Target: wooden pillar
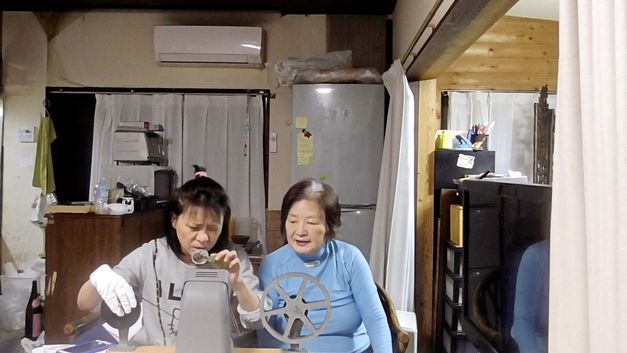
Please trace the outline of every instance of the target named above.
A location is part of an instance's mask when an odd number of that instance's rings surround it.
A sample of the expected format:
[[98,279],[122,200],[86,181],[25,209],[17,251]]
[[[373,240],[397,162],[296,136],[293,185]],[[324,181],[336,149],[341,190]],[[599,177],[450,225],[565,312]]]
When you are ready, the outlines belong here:
[[416,183],[417,196],[416,213],[416,263],[415,305],[418,324],[419,336],[418,348],[420,353],[428,353],[433,352],[433,324],[435,306],[434,297],[434,260],[435,254],[433,210],[434,204],[434,184],[433,173],[435,142],[436,131],[440,129],[441,124],[440,109],[440,91],[435,78],[430,80],[420,81],[419,87],[416,128],[417,144],[416,166],[417,174]]

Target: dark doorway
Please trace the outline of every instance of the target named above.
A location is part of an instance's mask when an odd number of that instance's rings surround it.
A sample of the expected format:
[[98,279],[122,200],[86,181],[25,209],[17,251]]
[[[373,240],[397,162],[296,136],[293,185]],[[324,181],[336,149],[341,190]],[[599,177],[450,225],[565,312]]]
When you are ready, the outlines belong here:
[[66,94],[51,92],[47,92],[48,110],[55,127],[57,137],[51,145],[51,151],[53,159],[54,174],[56,186],[56,195],[59,202],[66,204],[75,201],[89,201],[90,189],[89,191],[92,150],[93,126],[96,100],[94,94]]

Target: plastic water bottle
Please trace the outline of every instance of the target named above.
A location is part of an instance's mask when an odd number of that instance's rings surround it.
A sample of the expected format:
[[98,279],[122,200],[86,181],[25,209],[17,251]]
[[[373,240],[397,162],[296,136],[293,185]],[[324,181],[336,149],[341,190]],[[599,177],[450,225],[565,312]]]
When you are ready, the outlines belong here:
[[95,187],[94,194],[95,214],[108,214],[106,206],[108,199],[108,190],[105,177],[101,177],[99,181]]

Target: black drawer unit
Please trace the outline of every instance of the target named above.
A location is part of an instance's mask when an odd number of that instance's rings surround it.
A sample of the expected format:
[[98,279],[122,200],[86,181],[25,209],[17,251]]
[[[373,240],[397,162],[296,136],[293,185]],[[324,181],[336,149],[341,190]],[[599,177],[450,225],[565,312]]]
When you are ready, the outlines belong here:
[[462,201],[458,194],[454,194],[458,188],[458,180],[468,175],[485,173],[487,171],[494,171],[495,163],[495,151],[484,151],[435,150],[434,155],[433,175],[434,179],[434,236],[437,243],[435,252],[436,258],[435,268],[437,281],[433,283],[436,291],[434,296],[436,308],[434,312],[434,318],[435,352],[440,353],[472,353],[477,352],[465,335],[460,323],[460,317],[462,316],[463,290],[464,253],[462,232],[464,219],[459,209]]
[[442,338],[443,348],[446,353],[478,353],[478,351],[470,341],[469,341],[464,333],[456,332],[449,329],[445,323]]
[[445,290],[446,296],[452,303],[460,305],[463,303],[462,288],[463,283],[463,279],[461,275],[457,275],[447,269],[445,272]]
[[462,333],[463,332],[461,322],[461,311],[462,307],[460,304],[456,304],[451,301],[447,298],[445,298],[444,309],[444,320],[446,324],[451,331]]
[[446,255],[447,263],[447,270],[454,274],[458,276],[462,276],[463,264],[463,247],[457,246],[453,243],[451,241],[447,241]]

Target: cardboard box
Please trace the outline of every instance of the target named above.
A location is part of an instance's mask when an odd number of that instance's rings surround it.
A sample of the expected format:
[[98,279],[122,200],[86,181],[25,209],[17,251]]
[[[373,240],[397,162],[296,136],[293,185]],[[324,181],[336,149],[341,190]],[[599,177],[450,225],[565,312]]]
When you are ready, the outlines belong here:
[[450,238],[451,242],[458,246],[463,246],[463,206],[461,205],[452,204],[450,207]]

